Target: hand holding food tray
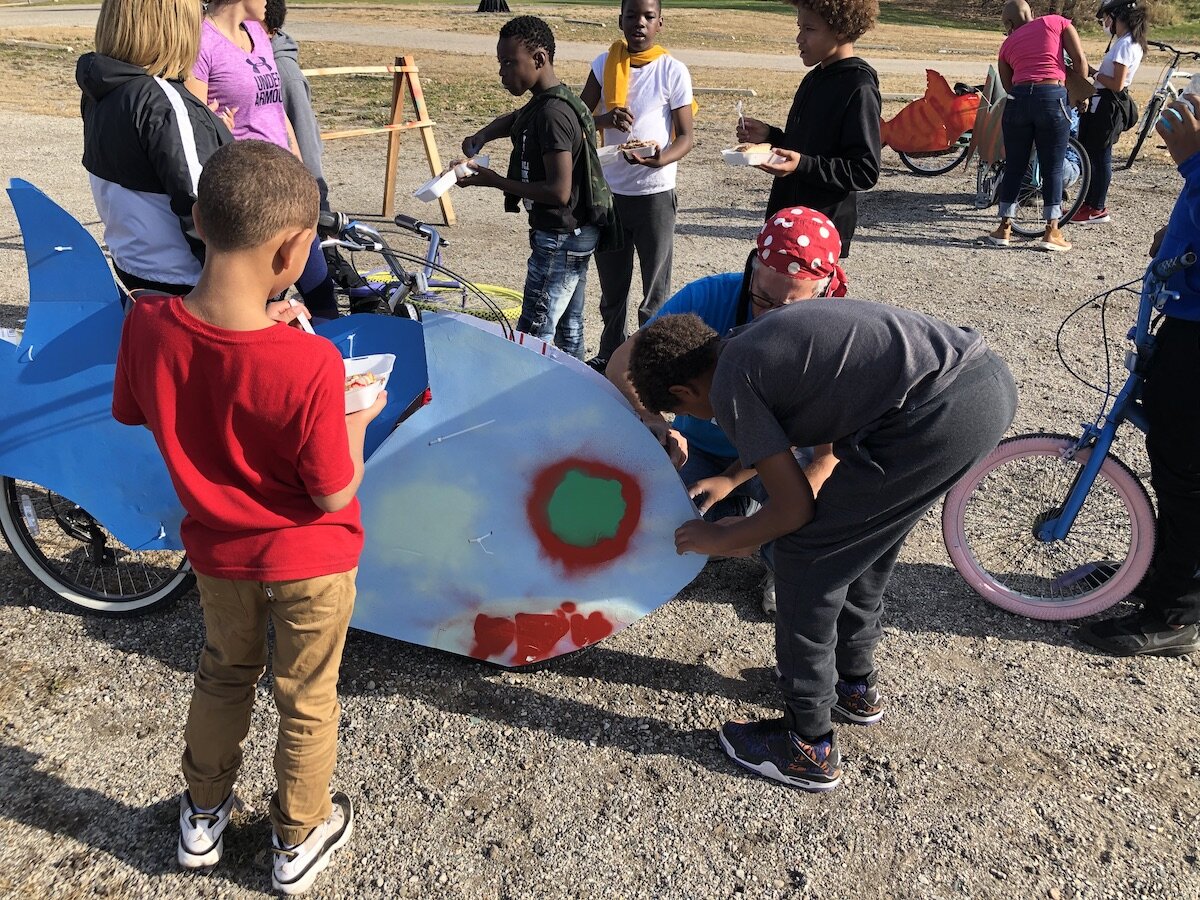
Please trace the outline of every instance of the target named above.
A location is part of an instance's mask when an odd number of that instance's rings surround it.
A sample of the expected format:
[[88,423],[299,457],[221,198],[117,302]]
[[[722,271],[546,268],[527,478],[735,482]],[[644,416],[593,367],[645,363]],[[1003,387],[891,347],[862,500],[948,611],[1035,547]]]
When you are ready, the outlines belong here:
[[733,148],[721,150],[722,157],[729,166],[756,166],[766,164],[776,164],[784,162],[784,158],[774,152],[771,143],[742,143]]
[[467,163],[471,162],[482,168],[486,168],[491,160],[487,154],[479,154],[469,159],[460,160],[450,166],[442,173],[426,182],[414,192],[413,196],[417,199],[427,203],[436,200],[444,194],[460,180],[471,176],[474,172]]
[[[623,155],[630,157],[649,158],[656,156],[662,149],[658,142],[651,140],[631,139],[619,145],[608,145],[597,150],[597,156],[602,165],[608,165]],[[628,158],[625,162],[632,163]]]
[[375,354],[344,359],[346,373],[345,386],[345,414],[349,414],[370,408],[374,404],[386,385],[396,360],[395,354]]

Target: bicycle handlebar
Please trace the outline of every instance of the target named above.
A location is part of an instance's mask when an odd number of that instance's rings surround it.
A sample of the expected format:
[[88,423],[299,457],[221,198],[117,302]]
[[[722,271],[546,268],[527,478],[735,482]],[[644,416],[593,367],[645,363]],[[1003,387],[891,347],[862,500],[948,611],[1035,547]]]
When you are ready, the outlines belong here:
[[1147,41],[1148,45],[1157,49],[1167,52],[1175,54],[1179,57],[1190,57],[1200,59],[1200,51],[1180,50],[1161,42],[1153,41]]
[[318,235],[324,238],[337,237],[350,225],[350,219],[345,213],[329,211],[321,211],[317,223]]
[[1196,254],[1190,250],[1177,257],[1157,262],[1152,267],[1152,274],[1157,280],[1165,281],[1178,272],[1195,264],[1197,260]]

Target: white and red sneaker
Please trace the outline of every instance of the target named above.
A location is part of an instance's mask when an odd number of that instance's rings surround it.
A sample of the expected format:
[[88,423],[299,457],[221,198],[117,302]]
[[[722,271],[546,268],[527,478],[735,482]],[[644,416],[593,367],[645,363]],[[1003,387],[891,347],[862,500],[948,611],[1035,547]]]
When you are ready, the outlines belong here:
[[1085,203],[1081,205],[1075,214],[1071,217],[1070,221],[1074,224],[1087,225],[1107,223],[1111,221],[1107,208],[1101,209],[1096,209]]

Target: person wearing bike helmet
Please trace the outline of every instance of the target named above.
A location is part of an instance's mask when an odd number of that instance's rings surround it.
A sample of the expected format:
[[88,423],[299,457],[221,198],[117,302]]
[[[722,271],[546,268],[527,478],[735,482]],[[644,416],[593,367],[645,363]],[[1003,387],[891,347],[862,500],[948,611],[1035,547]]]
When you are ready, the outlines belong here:
[[[1200,262],[1169,277],[1167,287],[1179,295],[1166,303],[1141,398],[1147,426],[1146,445],[1157,502],[1156,541],[1151,568],[1131,599],[1141,602],[1141,609],[1131,614],[1088,624],[1076,631],[1081,640],[1112,656],[1158,655],[1175,656],[1200,651],[1200,387]],[[1185,181],[1166,228],[1159,232],[1150,251],[1158,263],[1200,251],[1200,95],[1188,94],[1165,109],[1156,127]]]
[[1114,38],[1098,69],[1092,70],[1096,89],[1081,116],[1079,136],[1091,162],[1091,181],[1084,202],[1071,219],[1072,223],[1088,225],[1110,222],[1106,199],[1112,176],[1112,149],[1121,134],[1137,122],[1137,108],[1128,91],[1145,52],[1148,18],[1145,0],[1106,0],[1097,11],[1097,17],[1107,33]]

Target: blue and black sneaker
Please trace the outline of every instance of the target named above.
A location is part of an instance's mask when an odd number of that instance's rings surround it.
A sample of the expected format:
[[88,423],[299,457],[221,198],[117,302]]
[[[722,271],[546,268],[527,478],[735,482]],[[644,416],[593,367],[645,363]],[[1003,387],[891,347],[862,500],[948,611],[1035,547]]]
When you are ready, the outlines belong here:
[[840,754],[832,731],[825,739],[810,743],[789,730],[783,718],[750,723],[737,721],[726,723],[719,732],[722,747],[731,758],[744,767],[766,777],[787,785],[809,791],[828,791],[838,786],[841,777]]
[[834,711],[849,722],[862,725],[874,724],[882,718],[884,709],[883,698],[877,688],[866,680],[838,680],[835,685],[836,697]]

